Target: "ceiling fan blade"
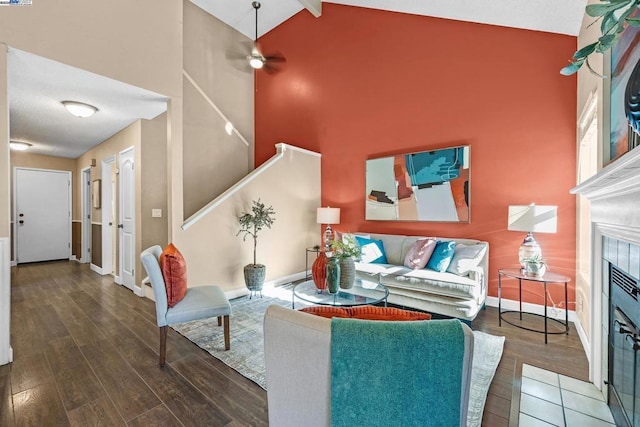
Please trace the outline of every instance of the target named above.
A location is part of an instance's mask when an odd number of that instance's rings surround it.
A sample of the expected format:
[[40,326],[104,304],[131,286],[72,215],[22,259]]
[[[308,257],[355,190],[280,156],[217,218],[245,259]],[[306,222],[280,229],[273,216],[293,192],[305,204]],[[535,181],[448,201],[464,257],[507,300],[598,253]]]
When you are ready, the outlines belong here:
[[286,58],[281,54],[278,51],[277,53],[266,55],[265,58],[267,62],[279,63],[283,63],[286,62]]

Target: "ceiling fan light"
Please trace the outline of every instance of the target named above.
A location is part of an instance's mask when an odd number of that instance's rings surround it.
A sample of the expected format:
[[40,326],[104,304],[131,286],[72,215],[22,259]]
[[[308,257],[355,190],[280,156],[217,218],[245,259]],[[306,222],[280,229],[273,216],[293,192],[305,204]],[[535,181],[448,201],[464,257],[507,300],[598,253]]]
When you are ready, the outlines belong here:
[[30,148],[32,144],[26,142],[18,141],[10,141],[9,145],[12,150],[21,151],[25,151]]
[[264,61],[261,56],[253,55],[249,58],[249,63],[252,68],[257,69],[261,69],[264,65]]
[[62,101],[62,103],[69,112],[73,115],[80,118],[86,118],[91,116],[99,110],[96,107],[85,103],[73,101]]

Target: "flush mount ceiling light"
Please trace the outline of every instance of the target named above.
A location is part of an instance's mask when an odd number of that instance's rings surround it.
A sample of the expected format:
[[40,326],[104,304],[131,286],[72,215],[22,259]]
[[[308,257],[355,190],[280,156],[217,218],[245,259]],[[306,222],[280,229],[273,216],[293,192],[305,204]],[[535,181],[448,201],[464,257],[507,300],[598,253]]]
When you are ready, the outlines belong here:
[[91,116],[99,110],[97,108],[91,105],[85,103],[73,101],[62,101],[62,103],[71,114],[77,117],[82,118],[86,118]]
[[31,144],[26,142],[18,141],[10,141],[9,145],[12,150],[20,151],[24,151],[28,149],[33,145]]

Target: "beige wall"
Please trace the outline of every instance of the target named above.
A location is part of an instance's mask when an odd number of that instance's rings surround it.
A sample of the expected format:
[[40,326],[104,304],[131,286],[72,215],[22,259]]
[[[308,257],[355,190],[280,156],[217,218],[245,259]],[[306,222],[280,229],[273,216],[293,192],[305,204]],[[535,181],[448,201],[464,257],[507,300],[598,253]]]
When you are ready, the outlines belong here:
[[[211,30],[208,25],[216,26],[208,15],[203,14],[188,1],[172,0],[113,0],[109,2],[88,2],[80,0],[50,0],[34,2],[30,7],[4,7],[0,16],[0,41],[16,48],[166,95],[170,98],[166,119],[167,181],[167,241],[175,241],[188,258],[191,282],[218,282],[226,289],[244,288],[242,266],[251,260],[251,245],[236,237],[238,213],[249,207],[251,199],[259,197],[273,205],[278,213],[274,229],[265,231],[261,237],[258,250],[259,260],[268,266],[267,275],[269,279],[302,271],[304,267],[304,248],[316,242],[318,227],[315,223],[315,209],[320,203],[320,160],[316,157],[291,152],[275,167],[243,190],[241,195],[186,231],[181,228],[185,215],[183,170],[193,168],[183,162],[183,136],[188,135],[195,141],[191,147],[196,153],[213,140],[222,149],[228,140],[221,137],[222,128],[219,123],[207,123],[212,116],[209,107],[198,112],[204,96],[191,92],[188,106],[183,99],[183,77],[183,67],[203,91],[237,127],[249,142],[253,141],[253,74],[238,70],[226,58],[227,48],[236,46],[237,41],[247,39],[223,27]],[[0,164],[9,169],[6,53],[4,49],[0,56]],[[131,143],[114,141],[125,137],[119,134],[100,146],[78,158],[75,169],[76,177],[95,157],[97,165],[92,171],[92,177],[100,177],[100,159]],[[9,172],[0,174],[0,237],[8,235],[9,213]],[[226,178],[220,175],[237,172],[223,163],[222,167],[200,171],[207,174],[195,180],[198,185],[211,181],[236,180],[237,176]],[[252,164],[253,148],[248,148],[244,156],[227,153],[222,159],[230,157],[246,172]],[[141,237],[149,225],[141,211],[141,202],[136,208],[138,221],[137,246],[141,249]],[[184,35],[188,41],[183,50],[183,11],[190,25]],[[137,123],[123,131],[137,134],[139,142],[141,124]],[[135,160],[139,164],[146,145],[138,143]],[[184,108],[189,114],[189,131],[183,132]],[[74,218],[79,218],[80,206],[74,202]],[[141,267],[137,264],[136,279],[139,284]],[[142,178],[138,176],[138,190],[143,190]],[[80,194],[77,182],[73,194]],[[294,163],[293,157],[305,156]],[[163,202],[153,199],[152,204]]]
[[0,17],[0,42],[4,42],[13,47],[169,96],[180,95],[182,48],[182,0],[135,0],[113,0],[106,2],[78,0],[47,0],[33,2],[32,6],[18,7],[3,7]]
[[[242,56],[243,49],[250,49],[251,42],[248,38],[212,16],[187,0],[184,4],[184,69],[193,82],[186,77],[183,82],[184,100],[184,175],[183,180],[184,202],[184,218],[189,217],[248,173],[252,168],[254,110],[253,105],[253,72],[249,70],[245,60],[229,60],[230,55]],[[224,128],[226,122],[218,112],[216,108],[232,123],[250,145],[246,145],[236,134],[228,135]]]
[[6,44],[0,42],[0,237],[10,237],[10,167],[9,138],[9,116],[7,74],[8,76],[7,49]]
[[[120,152],[131,147],[135,148],[136,180],[136,206],[135,210],[136,224],[136,247],[140,248],[142,223],[141,212],[141,170],[143,169],[141,161],[142,142],[142,127],[141,120],[137,120],[129,126],[82,155],[77,159],[76,172],[80,177],[81,170],[91,164],[91,159],[96,159],[96,166],[91,168],[91,180],[102,179],[102,161],[113,156],[116,160],[114,164],[117,169]],[[103,210],[107,208],[104,204],[100,209],[92,209],[92,223],[99,224],[103,227],[102,220]],[[116,202],[115,208],[116,220],[118,217],[118,187],[119,183],[118,176],[116,176],[115,198]],[[135,271],[136,281],[139,285],[142,276],[140,266],[136,265]],[[80,199],[74,205],[74,210],[81,211]],[[118,261],[117,257],[113,260],[117,276],[118,273]],[[77,182],[76,189],[79,195],[81,183]],[[117,238],[114,243],[118,249],[118,243]],[[103,181],[102,186],[110,184]],[[111,226],[116,227],[115,223]]]
[[[182,14],[183,6],[181,0],[165,0],[161,2],[153,0],[113,0],[109,2],[88,2],[80,0],[48,0],[35,2],[32,6],[18,7],[3,7],[0,16],[0,42],[16,48],[166,95],[175,99],[181,106],[182,86]],[[9,176],[7,86],[6,48],[0,54],[0,166],[0,171],[8,171],[0,173],[0,237],[9,236]],[[172,121],[169,143],[181,148],[182,130],[182,112],[174,110],[176,116]],[[89,163],[79,163],[77,170],[86,167]],[[78,208],[74,206],[74,218]]]
[[[142,120],[141,179],[142,190],[139,195],[141,202],[141,249],[157,244],[164,245],[168,244],[167,162],[167,117],[166,112],[152,120]],[[152,209],[162,209],[162,217],[156,218],[151,217]]]
[[284,157],[198,222],[185,231],[174,232],[173,240],[188,262],[189,286],[217,284],[226,291],[245,287],[243,276],[243,266],[252,262],[252,243],[235,236],[239,229],[237,216],[251,207],[251,201],[260,198],[267,206],[272,205],[276,213],[276,220],[272,228],[261,231],[258,238],[257,261],[267,266],[266,275],[268,281],[304,271],[305,265],[305,248],[318,243],[319,227],[316,223],[316,209],[320,204],[320,156],[287,149]]

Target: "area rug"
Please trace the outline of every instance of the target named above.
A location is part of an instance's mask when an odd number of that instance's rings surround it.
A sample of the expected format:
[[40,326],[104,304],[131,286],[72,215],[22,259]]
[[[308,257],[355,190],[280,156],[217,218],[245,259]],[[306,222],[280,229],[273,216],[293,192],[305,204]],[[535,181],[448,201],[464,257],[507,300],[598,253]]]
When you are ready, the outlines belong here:
[[[291,307],[292,293],[290,285],[263,289],[263,297],[244,297],[231,300],[232,312],[232,320],[230,324],[231,349],[224,352],[223,328],[218,326],[216,318],[173,325],[172,328],[206,351],[266,390],[265,371],[263,353],[263,317],[268,306],[274,304]],[[502,354],[505,338],[495,336],[474,330],[474,349],[468,418],[468,427],[480,426],[488,390],[495,373]],[[296,299],[296,309],[307,305]]]

